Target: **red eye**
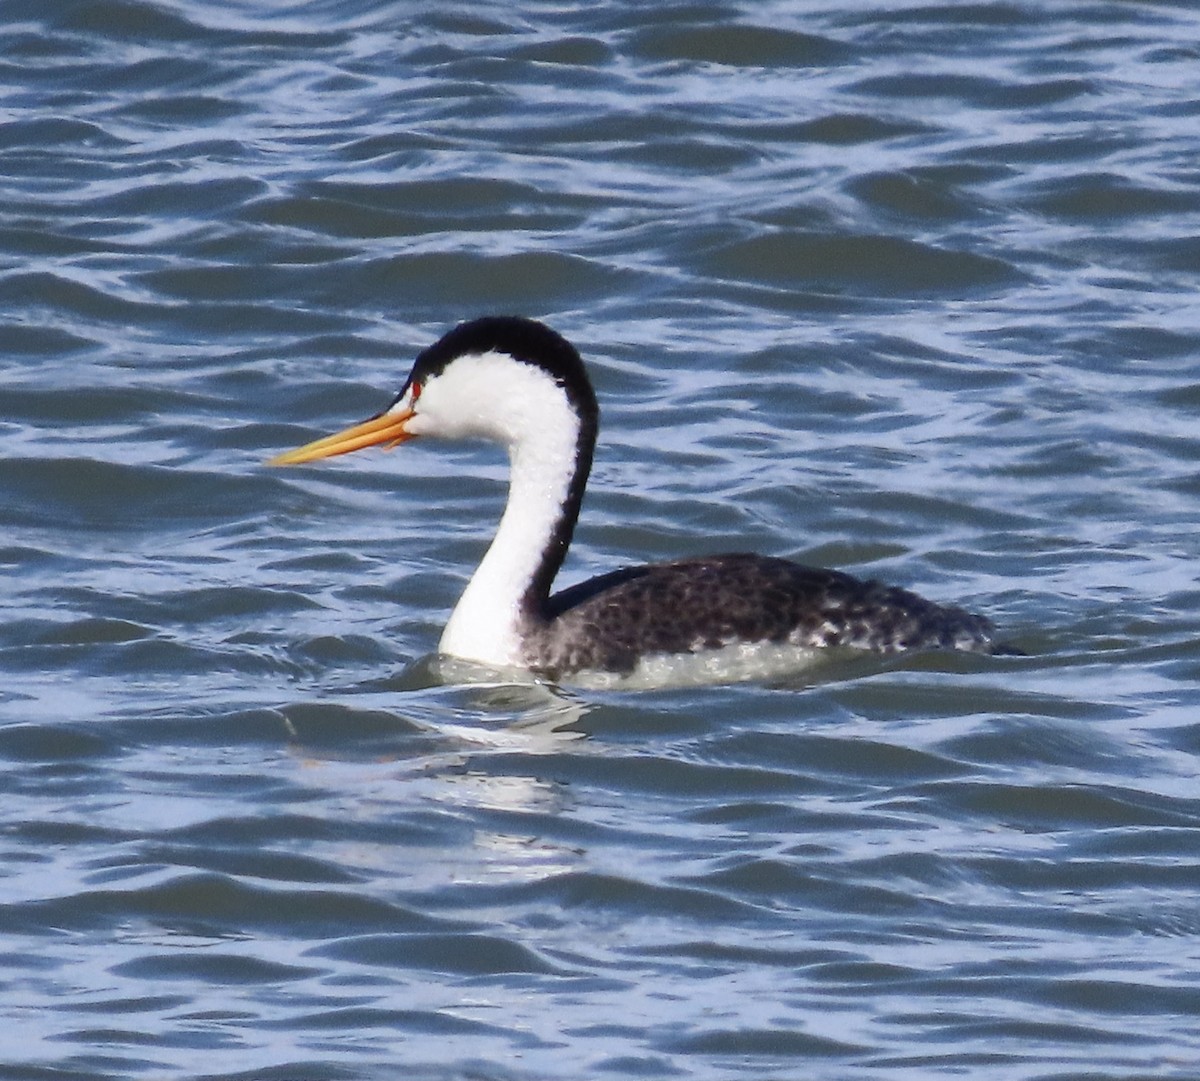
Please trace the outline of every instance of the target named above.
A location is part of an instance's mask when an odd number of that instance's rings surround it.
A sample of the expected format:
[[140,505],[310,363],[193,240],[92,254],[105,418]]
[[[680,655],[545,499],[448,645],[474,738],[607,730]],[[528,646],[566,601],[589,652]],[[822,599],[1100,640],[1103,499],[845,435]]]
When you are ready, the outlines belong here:
[[411,397],[414,404],[419,399],[422,388],[420,383],[414,382],[411,386]]

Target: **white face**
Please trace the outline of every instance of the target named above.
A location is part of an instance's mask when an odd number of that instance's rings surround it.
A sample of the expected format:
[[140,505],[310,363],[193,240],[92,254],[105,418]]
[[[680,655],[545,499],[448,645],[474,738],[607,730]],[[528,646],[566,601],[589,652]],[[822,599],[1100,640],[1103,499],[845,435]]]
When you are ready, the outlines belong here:
[[452,360],[439,375],[428,378],[422,385],[412,385],[388,412],[400,413],[412,410],[415,416],[404,426],[411,435],[450,438],[484,437],[511,446],[540,429],[568,423],[573,429],[577,423],[564,391],[548,373],[535,366],[518,361],[508,354],[493,351],[481,354],[465,354]]

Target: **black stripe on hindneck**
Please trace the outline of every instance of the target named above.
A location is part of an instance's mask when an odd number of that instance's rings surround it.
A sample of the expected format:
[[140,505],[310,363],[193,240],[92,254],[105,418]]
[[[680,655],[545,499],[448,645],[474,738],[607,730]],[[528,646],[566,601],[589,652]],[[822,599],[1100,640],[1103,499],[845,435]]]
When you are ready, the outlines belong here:
[[589,415],[580,417],[580,426],[575,448],[575,464],[563,504],[540,562],[522,599],[522,606],[526,612],[544,618],[549,617],[548,600],[552,584],[564,561],[573,537],[593,459],[594,449],[598,431],[598,414],[594,411]]

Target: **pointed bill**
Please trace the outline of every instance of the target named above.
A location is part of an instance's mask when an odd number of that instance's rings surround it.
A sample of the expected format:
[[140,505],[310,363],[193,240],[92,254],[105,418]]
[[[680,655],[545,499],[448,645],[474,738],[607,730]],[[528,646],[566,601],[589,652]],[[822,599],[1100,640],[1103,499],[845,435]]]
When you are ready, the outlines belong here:
[[389,449],[414,437],[404,426],[415,415],[411,409],[396,413],[386,413],[290,451],[284,452],[269,460],[268,464],[274,466],[301,464],[339,455],[376,445],[386,445]]

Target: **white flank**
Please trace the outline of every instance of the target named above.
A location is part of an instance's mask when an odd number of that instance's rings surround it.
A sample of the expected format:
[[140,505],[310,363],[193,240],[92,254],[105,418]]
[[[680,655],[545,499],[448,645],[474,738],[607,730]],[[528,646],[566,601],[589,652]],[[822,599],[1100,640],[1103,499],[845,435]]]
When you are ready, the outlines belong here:
[[599,670],[585,670],[563,678],[562,684],[590,689],[642,690],[697,686],[753,680],[760,681],[797,675],[829,660],[829,651],[766,642],[762,643],[733,643],[727,646],[694,654],[660,653],[642,655],[631,673],[623,674]]

